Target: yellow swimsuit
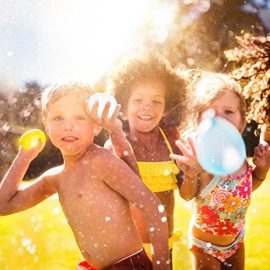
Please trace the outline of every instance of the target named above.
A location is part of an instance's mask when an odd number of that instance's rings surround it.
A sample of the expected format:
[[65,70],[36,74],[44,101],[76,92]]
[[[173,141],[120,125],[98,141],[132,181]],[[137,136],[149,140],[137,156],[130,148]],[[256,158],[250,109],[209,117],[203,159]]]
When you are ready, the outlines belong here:
[[[142,180],[149,189],[153,192],[162,192],[176,189],[178,188],[176,175],[180,172],[173,160],[168,161],[156,162],[137,162],[141,176]],[[172,149],[164,132],[160,127],[159,129],[171,154],[173,153]]]
[[[176,189],[178,188],[176,175],[180,172],[174,161],[170,160],[171,161],[153,162],[137,162],[141,176],[142,180],[147,187],[153,192],[162,192]],[[172,249],[173,245],[177,242],[181,240],[182,234],[182,229],[177,229],[169,239],[169,248]],[[160,131],[168,148],[170,153],[173,153],[172,149],[166,136],[163,130],[159,128]],[[151,249],[150,244],[143,244],[149,257],[151,257]]]

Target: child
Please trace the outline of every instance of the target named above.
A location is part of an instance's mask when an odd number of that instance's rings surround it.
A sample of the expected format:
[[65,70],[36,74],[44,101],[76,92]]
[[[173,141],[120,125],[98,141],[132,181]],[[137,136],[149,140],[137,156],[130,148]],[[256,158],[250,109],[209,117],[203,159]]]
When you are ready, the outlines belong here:
[[[168,234],[164,211],[157,211],[161,206],[160,201],[142,183],[137,175],[122,161],[114,156],[105,149],[93,144],[93,138],[99,131],[99,127],[87,113],[85,100],[92,94],[91,90],[78,84],[62,85],[51,88],[43,94],[43,119],[46,131],[52,143],[62,152],[64,164],[46,171],[31,185],[24,189],[19,189],[20,183],[30,163],[38,154],[42,148],[41,142],[34,148],[27,151],[20,147],[18,154],[3,180],[0,189],[0,215],[6,215],[25,210],[37,204],[57,192],[64,212],[82,254],[89,264],[84,269],[152,269],[152,264],[145,254],[140,237],[137,231],[129,209],[129,202],[138,206],[145,215],[150,228],[149,235],[153,248],[153,269],[170,269],[167,240]],[[113,132],[118,132],[117,136],[121,137],[122,131],[117,128],[116,114],[110,120]],[[97,109],[93,108],[94,117]]]
[[[185,80],[179,76],[163,58],[153,54],[146,54],[141,56],[129,57],[111,76],[108,85],[114,94],[117,101],[122,106],[122,119],[124,123],[124,130],[131,145],[136,159],[143,182],[157,195],[165,207],[167,214],[170,235],[173,235],[174,190],[178,188],[179,174],[179,170],[174,162],[170,157],[170,153],[180,153],[174,142],[180,138],[178,129],[186,114],[186,94],[187,90]],[[147,232],[147,224],[140,210],[136,209],[132,209],[132,213],[144,243],[149,243],[149,238]],[[136,171],[136,165],[131,167]]]
[[[194,269],[224,269],[224,267],[231,267],[238,270],[244,269],[244,245],[245,223],[245,215],[251,199],[251,192],[259,187],[265,178],[270,166],[270,152],[269,145],[264,146],[260,145],[256,148],[253,161],[255,165],[254,170],[246,160],[237,172],[223,177],[212,175],[202,170],[197,163],[194,145],[191,139],[189,145],[179,142],[178,145],[184,156],[172,155],[179,167],[184,172],[184,180],[180,190],[180,194],[184,199],[189,200],[194,198],[195,206],[195,212],[191,224],[190,239],[193,262]],[[197,100],[194,111],[195,120],[197,124],[201,121],[203,113],[209,109],[213,109],[217,117],[221,117],[230,122],[242,133],[245,126],[245,116],[246,112],[245,101],[241,95],[241,91],[240,87],[236,82],[225,75],[219,74],[210,74],[202,79],[196,88]]]

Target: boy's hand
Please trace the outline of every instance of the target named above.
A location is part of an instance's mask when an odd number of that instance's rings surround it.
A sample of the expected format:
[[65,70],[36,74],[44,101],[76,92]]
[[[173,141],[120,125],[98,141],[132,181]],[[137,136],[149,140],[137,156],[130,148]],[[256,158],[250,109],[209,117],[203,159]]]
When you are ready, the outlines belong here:
[[177,146],[183,154],[183,156],[174,154],[171,154],[170,157],[176,161],[177,165],[182,172],[183,170],[184,175],[191,178],[194,177],[199,174],[202,170],[197,160],[195,149],[194,142],[191,138],[188,138],[188,144],[187,144],[182,140],[178,140],[176,143]]
[[44,144],[41,138],[39,138],[37,144],[29,149],[25,149],[24,147],[20,146],[19,149],[19,156],[20,156],[25,159],[31,161],[37,157],[39,153],[43,150],[44,146]]
[[120,111],[121,105],[119,104],[118,103],[111,117],[109,117],[110,102],[106,103],[103,111],[101,117],[98,114],[98,108],[99,104],[97,101],[93,105],[91,111],[88,107],[88,111],[91,118],[101,127],[109,131],[109,133],[114,133],[118,134],[122,132],[122,124],[121,120],[117,118],[118,115]]
[[253,161],[254,163],[258,168],[268,170],[270,167],[270,149],[269,144],[264,145],[260,144],[255,148],[254,153]]

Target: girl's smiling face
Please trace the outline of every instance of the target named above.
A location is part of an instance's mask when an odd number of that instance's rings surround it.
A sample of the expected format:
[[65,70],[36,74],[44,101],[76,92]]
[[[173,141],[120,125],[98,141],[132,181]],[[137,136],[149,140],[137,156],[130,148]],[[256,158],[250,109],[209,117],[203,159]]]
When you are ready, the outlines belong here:
[[164,113],[165,107],[165,95],[166,91],[165,86],[158,81],[154,80],[148,80],[139,82],[132,87],[131,88],[131,93],[126,111],[126,116],[129,122],[129,127],[131,132],[135,130],[139,131],[144,133],[149,132],[159,125],[159,123]]

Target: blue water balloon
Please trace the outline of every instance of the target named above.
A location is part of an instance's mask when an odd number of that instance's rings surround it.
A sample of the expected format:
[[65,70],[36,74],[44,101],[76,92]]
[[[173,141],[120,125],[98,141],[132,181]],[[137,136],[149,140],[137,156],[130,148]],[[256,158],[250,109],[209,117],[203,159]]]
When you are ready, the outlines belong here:
[[241,135],[234,125],[224,119],[216,117],[208,117],[202,121],[199,127],[198,134],[195,145],[197,157],[199,162],[203,169],[212,174],[222,176],[234,173],[241,167],[243,163],[246,158],[246,151],[244,142]]

